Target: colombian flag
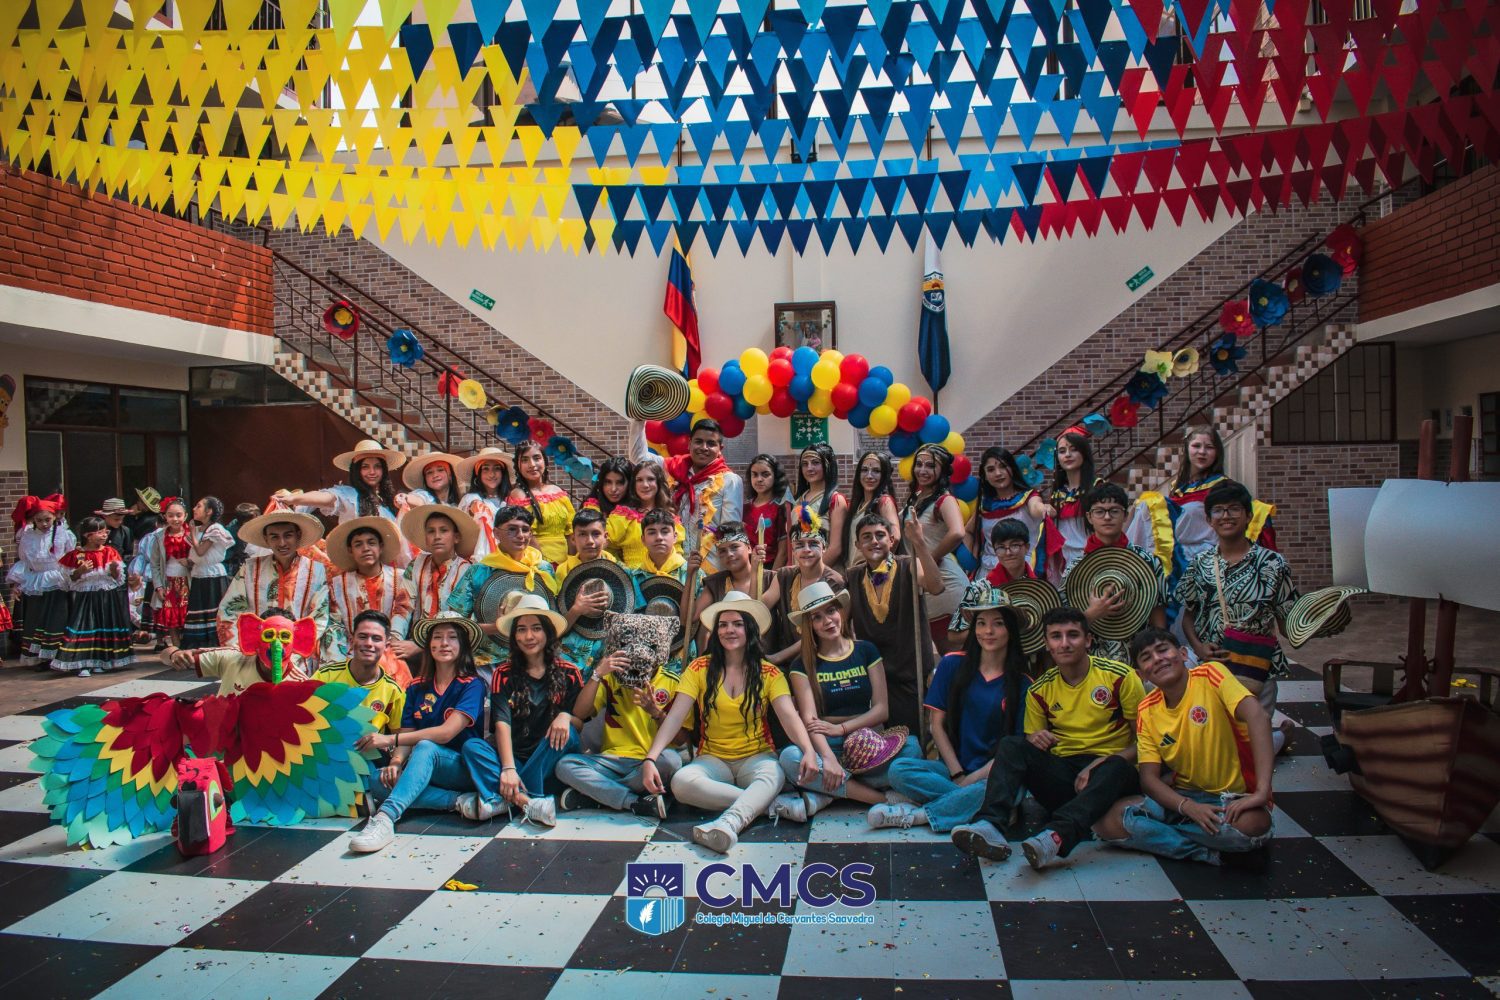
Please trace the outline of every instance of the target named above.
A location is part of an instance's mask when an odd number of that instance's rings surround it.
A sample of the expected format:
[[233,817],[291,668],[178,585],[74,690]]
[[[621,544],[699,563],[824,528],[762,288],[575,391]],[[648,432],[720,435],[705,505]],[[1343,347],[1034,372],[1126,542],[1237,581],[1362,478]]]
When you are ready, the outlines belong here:
[[674,239],[667,279],[663,311],[673,326],[673,365],[688,379],[695,377],[701,362],[701,350],[690,260],[683,252],[679,243]]

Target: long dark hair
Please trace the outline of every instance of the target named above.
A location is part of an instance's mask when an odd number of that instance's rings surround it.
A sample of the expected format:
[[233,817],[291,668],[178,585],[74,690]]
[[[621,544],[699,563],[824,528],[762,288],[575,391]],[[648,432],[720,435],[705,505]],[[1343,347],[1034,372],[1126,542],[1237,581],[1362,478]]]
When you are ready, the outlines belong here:
[[[856,547],[855,523],[866,508],[877,511],[880,496],[888,496],[895,507],[894,472],[891,461],[885,453],[874,450],[867,450],[860,454],[854,466],[854,473],[850,491],[850,506],[844,529],[845,552],[853,552]],[[867,496],[864,489],[861,471],[867,459],[873,457],[879,461],[881,479],[875,490]]]
[[[468,492],[475,494],[482,498],[497,498],[503,500],[507,498],[512,489],[509,466],[499,459],[489,456],[475,462],[467,488]],[[481,474],[481,467],[488,464],[494,464],[499,466],[501,470],[501,479],[499,485],[494,493],[488,492],[483,482]]]
[[204,506],[209,517],[208,524],[216,524],[221,522],[224,514],[224,504],[220,499],[212,495],[200,497],[200,501]]
[[521,457],[534,448],[541,454],[543,464],[541,481],[543,485],[549,484],[550,462],[543,447],[535,441],[528,439],[515,446],[513,457],[517,471],[516,489],[522,492],[526,497],[536,523],[540,524],[542,520],[541,508],[533,493],[531,486],[519,469]]
[[912,487],[906,502],[906,509],[917,517],[922,517],[942,496],[951,493],[950,481],[952,476],[953,456],[940,445],[924,444],[916,450],[914,459],[927,453],[937,464],[937,475],[930,493],[919,487],[916,482],[914,465]]
[[[384,459],[377,456],[368,456],[351,462],[347,477],[347,484],[354,489],[358,498],[358,516],[380,516],[380,506],[392,511],[396,508],[394,487],[391,482],[389,469]],[[359,471],[360,466],[365,461],[375,461],[379,463],[382,477],[373,489],[364,482]]]
[[[1084,493],[1093,486],[1096,478],[1096,469],[1089,436],[1075,431],[1069,431],[1059,436],[1081,452],[1083,460],[1079,470],[1079,490]],[[1054,472],[1053,487],[1054,491],[1069,490],[1067,472],[1057,460]]]
[[[1173,488],[1182,489],[1196,480],[1224,473],[1224,445],[1220,435],[1214,426],[1207,424],[1189,427],[1184,434],[1179,454],[1180,461],[1179,470],[1173,482]],[[1215,450],[1215,458],[1212,466],[1200,476],[1193,469],[1189,453],[1189,445],[1194,437],[1204,435],[1209,437]]]
[[984,500],[998,500],[1002,499],[988,480],[985,469],[990,460],[999,461],[1008,471],[1011,477],[1013,488],[1017,493],[1024,492],[1028,487],[1014,455],[1004,447],[992,446],[984,450],[978,463],[979,477],[979,494],[982,506]]
[[[1027,668],[1027,659],[1021,648],[1021,633],[1018,615],[1012,607],[995,608],[1001,613],[1007,632],[1007,643],[1004,667],[1004,704],[1000,730],[1001,737],[1015,733],[1015,723],[1024,711],[1022,703],[1022,684]],[[954,746],[959,746],[964,697],[978,673],[982,654],[975,629],[971,622],[956,671],[949,685],[947,710],[944,720],[944,728]]]
[[[468,632],[459,625],[449,625],[457,632],[459,644],[459,654],[455,665],[457,679],[464,679],[474,676],[477,671],[473,650],[470,645]],[[415,681],[429,683],[433,681],[436,665],[430,653],[431,631],[427,643],[423,644],[421,664]],[[441,621],[433,626],[432,631],[449,624]]]
[[[457,481],[457,470],[455,464],[445,461],[430,464],[448,466],[449,478],[446,497],[438,496],[435,492],[433,495],[436,502],[452,506],[457,506],[461,498]],[[426,489],[425,474],[426,470],[424,466],[422,478],[422,488]]]
[[665,470],[655,461],[645,461],[632,468],[628,497],[629,505],[644,513],[649,508],[645,508],[636,490],[636,478],[643,472],[649,473],[654,479],[657,485],[657,492],[651,509],[674,510]]
[[[521,615],[512,622],[508,637],[513,657],[498,667],[497,697],[505,699],[509,704],[514,717],[526,713],[528,706],[527,671],[519,656],[515,640],[516,626],[525,615]],[[546,637],[546,641],[540,655],[544,666],[543,681],[550,703],[559,708],[568,688],[567,662],[558,658],[559,637],[550,619],[544,615],[536,615]]]
[[625,484],[627,499],[632,488],[632,464],[624,457],[611,457],[600,464],[590,491],[584,502],[585,507],[591,499],[603,515],[607,518],[618,504],[609,500],[603,490],[605,477],[610,474],[620,475]]
[[753,495],[753,487],[750,487],[750,472],[756,464],[766,464],[772,473],[773,480],[770,492],[772,498],[772,502],[781,503],[785,501],[788,485],[788,480],[785,472],[778,460],[772,455],[765,453],[756,455],[747,466],[746,471],[745,483],[747,491],[751,494],[749,498],[752,503],[758,498]]
[[796,499],[800,501],[809,488],[803,469],[802,459],[810,453],[817,456],[824,473],[823,493],[818,510],[820,517],[826,517],[838,485],[838,474],[837,457],[830,445],[820,442],[808,447],[799,454],[797,462],[797,480]]
[[[747,734],[754,734],[764,714],[762,668],[764,657],[761,644],[761,633],[757,622],[749,615],[742,613],[746,637],[744,664],[746,676],[746,689],[743,696],[744,716]],[[708,661],[700,723],[712,713],[725,673],[725,652],[717,633],[718,618],[715,619],[706,648]]]

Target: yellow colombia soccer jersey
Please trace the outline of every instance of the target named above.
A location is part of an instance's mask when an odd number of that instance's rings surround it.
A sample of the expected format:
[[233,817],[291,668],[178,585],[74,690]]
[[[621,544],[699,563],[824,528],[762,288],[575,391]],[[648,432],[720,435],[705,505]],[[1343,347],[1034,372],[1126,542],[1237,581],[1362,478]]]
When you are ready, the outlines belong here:
[[1046,670],[1030,687],[1026,698],[1025,730],[1028,735],[1043,729],[1053,732],[1060,739],[1051,752],[1058,756],[1089,755],[1101,756],[1119,752],[1131,745],[1138,706],[1144,694],[1142,685],[1134,670],[1123,663],[1091,655],[1088,672],[1078,685],[1068,685],[1056,667]]
[[[601,754],[624,758],[643,759],[657,733],[658,724],[645,709],[636,703],[631,689],[620,682],[617,674],[610,674],[602,679],[595,692],[594,712],[603,712],[604,723]],[[659,668],[651,683],[650,693],[658,710],[667,711],[677,688],[677,680]]]
[[[761,753],[776,753],[768,718],[775,698],[791,694],[784,674],[772,664],[765,660],[762,664],[760,712],[755,728],[746,728],[744,694],[731,699],[721,687],[716,694],[711,714],[704,715],[699,752],[725,760],[739,760]],[[709,659],[705,656],[692,661],[684,671],[678,682],[678,694],[686,694],[696,702],[701,713],[705,694]]]
[[1242,699],[1253,697],[1243,685],[1219,664],[1211,661],[1190,670],[1184,695],[1175,707],[1168,707],[1161,689],[1153,691],[1140,702],[1138,724],[1138,753],[1140,762],[1157,762],[1174,773],[1173,787],[1194,789],[1214,794],[1255,792],[1257,785],[1247,727],[1232,714]]
[[314,679],[324,683],[339,683],[352,687],[361,687],[367,692],[363,704],[375,714],[373,724],[376,732],[387,733],[400,727],[404,712],[405,692],[382,670],[376,680],[367,685],[361,685],[350,672],[348,662],[327,665],[316,672]]

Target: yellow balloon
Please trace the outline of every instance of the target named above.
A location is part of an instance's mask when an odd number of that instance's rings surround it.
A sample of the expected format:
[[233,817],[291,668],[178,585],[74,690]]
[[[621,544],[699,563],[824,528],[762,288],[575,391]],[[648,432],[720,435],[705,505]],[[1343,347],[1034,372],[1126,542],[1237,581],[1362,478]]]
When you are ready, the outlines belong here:
[[702,390],[698,387],[696,379],[689,382],[690,395],[687,406],[687,412],[695,414],[700,413],[703,409],[705,402],[705,395]]
[[759,415],[770,415],[772,411],[768,405],[762,405],[756,407],[756,413]]
[[941,446],[945,449],[952,455],[957,456],[963,452],[965,445],[964,439],[960,433],[955,431],[950,431],[949,435],[941,442]]
[[760,348],[752,347],[743,351],[739,357],[740,367],[749,380],[759,376],[763,376],[768,372],[769,356]]
[[693,414],[690,426],[695,426],[702,421],[712,419],[706,412],[700,411]]
[[898,410],[913,398],[911,391],[904,383],[894,383],[888,388],[886,397],[883,404],[893,410]]
[[748,377],[742,391],[743,398],[753,406],[760,407],[768,404],[774,392],[774,388],[767,378],[762,374]]
[[899,460],[897,471],[901,478],[910,481],[913,475],[913,467],[915,455],[909,455]]
[[966,524],[973,516],[977,504],[977,500],[972,502],[959,501],[960,508],[963,518]]
[[871,412],[869,422],[869,429],[872,434],[884,437],[892,433],[897,428],[897,415],[896,410],[886,405],[881,405],[874,408]]
[[838,385],[841,379],[841,373],[838,364],[824,360],[815,364],[811,371],[811,379],[814,385],[818,389],[827,391]]
[[834,408],[830,393],[824,389],[818,389],[807,401],[808,410],[814,417],[829,417],[833,412]]
[[844,357],[842,353],[834,349],[830,348],[824,350],[820,356],[820,360],[825,361],[830,361],[836,366],[840,365]]

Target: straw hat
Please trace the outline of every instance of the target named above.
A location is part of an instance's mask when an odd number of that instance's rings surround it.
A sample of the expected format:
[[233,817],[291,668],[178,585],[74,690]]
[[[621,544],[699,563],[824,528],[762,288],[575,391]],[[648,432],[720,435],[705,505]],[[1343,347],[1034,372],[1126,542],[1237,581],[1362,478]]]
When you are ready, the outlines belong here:
[[303,548],[314,544],[323,537],[324,530],[322,522],[317,518],[309,514],[282,510],[263,514],[244,523],[238,529],[239,538],[248,544],[266,548],[270,547],[265,539],[265,529],[274,524],[287,523],[295,524],[303,531],[298,547]]
[[670,420],[685,412],[690,398],[690,388],[685,378],[678,372],[656,365],[643,365],[636,368],[629,377],[625,393],[625,412],[628,417],[639,420]]
[[846,737],[840,753],[840,761],[845,770],[852,774],[864,773],[880,767],[896,757],[904,745],[909,735],[909,729],[904,726],[897,726],[883,731],[870,727],[860,728]]
[[105,500],[100,509],[96,510],[95,514],[99,516],[122,515],[129,511],[122,498],[113,497]]
[[472,481],[475,472],[481,464],[492,462],[503,465],[508,472],[514,474],[512,453],[507,450],[495,447],[485,447],[472,456],[464,459],[458,464],[456,471],[458,482],[465,485]]
[[965,592],[958,610],[970,623],[979,611],[990,610],[1014,606],[1004,591],[995,587],[986,580],[981,579],[970,585]]
[[557,634],[561,635],[567,628],[566,618],[550,607],[545,599],[538,595],[520,592],[506,605],[507,609],[496,621],[497,630],[508,640],[513,623],[519,618],[527,616],[534,616],[547,619],[552,623]]
[[335,456],[332,464],[340,470],[347,471],[358,461],[367,457],[377,457],[383,459],[388,470],[394,470],[406,463],[406,456],[399,451],[383,448],[377,441],[366,439],[357,443],[353,449]]
[[440,514],[450,519],[456,527],[460,535],[456,550],[460,556],[467,557],[472,554],[480,536],[480,529],[473,517],[457,507],[444,504],[425,504],[410,509],[401,518],[400,529],[403,536],[420,550],[427,551],[425,532],[427,521],[431,515]]
[[441,462],[448,463],[453,470],[456,478],[458,468],[462,461],[458,456],[446,453],[434,452],[419,456],[406,463],[402,472],[402,480],[408,490],[425,489],[424,471],[427,466]]
[[413,624],[411,631],[411,639],[417,646],[426,647],[430,639],[433,629],[439,625],[453,625],[466,635],[471,653],[478,650],[484,645],[485,637],[479,625],[471,619],[456,611],[444,609],[433,616],[422,617]]
[[392,563],[400,551],[400,537],[394,523],[382,516],[366,516],[345,521],[334,528],[326,535],[326,551],[330,561],[339,569],[349,571],[355,569],[355,562],[349,547],[349,538],[355,532],[362,529],[375,531],[379,535],[381,543],[380,563],[385,564]]
[[762,634],[768,632],[772,621],[769,609],[761,602],[742,592],[732,590],[727,592],[721,600],[709,606],[700,616],[700,623],[711,631],[716,627],[718,616],[725,611],[736,611],[754,618]]
[[152,513],[160,513],[161,494],[154,487],[147,487],[140,489],[136,489],[135,493],[144,507]]
[[1119,593],[1125,597],[1124,606],[1117,611],[1091,622],[1090,631],[1101,639],[1126,641],[1147,623],[1160,595],[1160,579],[1158,571],[1139,554],[1128,548],[1108,546],[1083,556],[1070,570],[1065,585],[1069,606],[1080,609],[1086,608],[1094,597],[1101,594]]
[[1346,603],[1350,597],[1370,592],[1365,588],[1350,586],[1333,586],[1314,591],[1300,597],[1294,604],[1285,620],[1286,635],[1292,648],[1299,648],[1312,638],[1339,635],[1352,621],[1352,615]]
[[1061,597],[1055,587],[1046,581],[1038,579],[1023,579],[1009,582],[999,588],[1020,615],[1022,628],[1021,643],[1023,652],[1029,654],[1037,652],[1045,646],[1045,633],[1040,623],[1046,613],[1062,605]]
[[798,597],[798,608],[789,612],[788,617],[794,625],[800,626],[801,620],[818,608],[836,601],[842,609],[847,610],[850,603],[850,596],[846,589],[835,592],[829,584],[823,581],[819,581],[799,591]]

